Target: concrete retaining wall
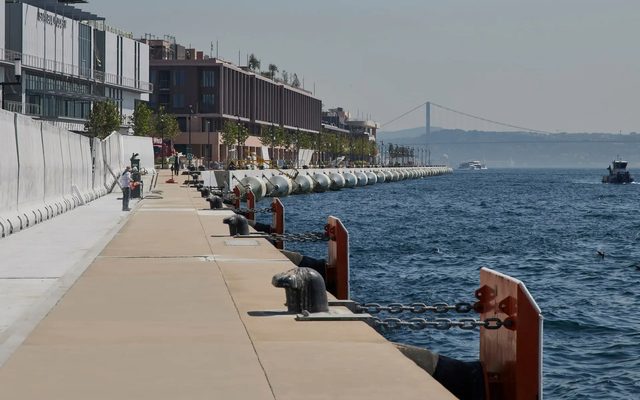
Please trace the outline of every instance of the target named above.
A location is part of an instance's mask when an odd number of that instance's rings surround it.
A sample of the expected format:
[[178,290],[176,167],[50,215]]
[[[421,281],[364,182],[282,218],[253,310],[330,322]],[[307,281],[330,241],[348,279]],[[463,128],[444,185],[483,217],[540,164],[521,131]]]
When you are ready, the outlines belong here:
[[115,132],[104,140],[92,139],[22,115],[0,110],[0,144],[3,154],[0,158],[0,238],[41,222],[107,194],[129,161],[130,153],[135,152],[141,154],[141,165],[146,168],[149,175],[154,174],[152,139],[145,137],[125,137]]

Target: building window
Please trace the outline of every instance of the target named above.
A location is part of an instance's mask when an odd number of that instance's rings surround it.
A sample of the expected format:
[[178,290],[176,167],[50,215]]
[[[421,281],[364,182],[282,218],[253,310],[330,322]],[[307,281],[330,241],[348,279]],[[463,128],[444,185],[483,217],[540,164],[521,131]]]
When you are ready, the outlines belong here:
[[184,100],[185,98],[183,93],[174,93],[172,98],[173,102],[173,108],[184,108]]
[[167,108],[170,102],[170,95],[167,93],[160,93],[158,96],[158,101],[159,105],[163,106],[166,108]]
[[162,71],[158,71],[158,87],[161,89],[169,89],[170,87],[170,75],[171,77],[170,71],[166,70],[160,70]]
[[91,76],[90,72],[92,67],[91,62],[92,57],[91,53],[92,43],[91,44],[92,38],[92,29],[89,25],[81,24],[79,26],[79,46],[78,53],[80,70],[80,74],[86,77]]
[[187,131],[187,127],[186,118],[184,117],[177,117],[176,119],[180,130],[181,132],[185,132]]
[[214,70],[203,70],[201,73],[201,86],[205,88],[213,88],[215,85],[215,77]]
[[174,79],[174,83],[173,81],[174,86],[180,86],[184,85],[185,81],[185,71],[183,70],[174,70],[174,76],[173,74]]
[[212,94],[202,94],[201,97],[201,106],[200,108],[201,112],[208,113],[214,112],[214,95]]

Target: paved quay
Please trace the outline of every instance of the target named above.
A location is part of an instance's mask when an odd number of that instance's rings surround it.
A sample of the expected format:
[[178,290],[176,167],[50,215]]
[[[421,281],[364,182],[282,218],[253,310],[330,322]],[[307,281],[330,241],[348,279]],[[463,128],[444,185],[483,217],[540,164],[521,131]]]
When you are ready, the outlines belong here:
[[[98,239],[81,258],[91,258],[87,268],[78,265],[67,268],[67,281],[72,281],[74,271],[78,277],[59,300],[50,300],[52,308],[43,312],[46,305],[34,302],[6,328],[0,339],[20,325],[40,314],[44,316],[30,333],[13,334],[14,349],[0,342],[1,350],[11,353],[0,369],[1,397],[9,399],[292,399],[451,399],[455,398],[374,330],[362,322],[298,322],[286,312],[284,291],[271,285],[272,275],[295,266],[266,240],[231,238],[221,219],[232,214],[229,210],[212,211],[197,191],[180,185],[159,183],[162,195],[140,201],[130,215],[116,214],[111,227],[104,227],[103,244]],[[29,234],[28,230],[13,236]]]

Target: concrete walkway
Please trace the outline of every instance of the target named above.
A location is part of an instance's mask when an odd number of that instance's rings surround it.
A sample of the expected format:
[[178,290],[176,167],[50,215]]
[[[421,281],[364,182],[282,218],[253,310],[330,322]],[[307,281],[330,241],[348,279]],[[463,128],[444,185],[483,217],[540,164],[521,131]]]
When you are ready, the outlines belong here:
[[144,199],[129,219],[64,296],[36,327],[0,369],[0,386],[3,398],[14,399],[332,399],[454,399],[447,391],[370,327],[362,322],[295,322],[294,316],[284,313],[284,290],[271,286],[271,276],[294,266],[264,239],[235,239],[227,236],[228,230],[221,220],[232,212],[205,210],[207,205],[196,191],[178,185],[160,184],[163,199]]

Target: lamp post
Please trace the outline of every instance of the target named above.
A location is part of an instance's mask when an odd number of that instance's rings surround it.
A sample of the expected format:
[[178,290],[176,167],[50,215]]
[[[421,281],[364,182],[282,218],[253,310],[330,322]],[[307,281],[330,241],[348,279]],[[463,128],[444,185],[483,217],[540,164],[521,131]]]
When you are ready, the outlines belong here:
[[239,164],[240,158],[240,146],[241,126],[241,120],[239,116],[239,115],[236,114],[237,122],[237,144],[236,159]]
[[300,168],[299,162],[300,164],[299,153],[300,147],[299,140],[300,132],[299,127],[296,127],[296,168]]
[[192,160],[193,156],[192,151],[192,136],[191,134],[192,130],[192,126],[193,106],[189,104],[189,112],[188,121],[189,125],[188,130],[188,146],[187,155],[189,163],[189,166],[193,165],[192,164]]
[[207,131],[207,148],[208,160],[207,169],[209,169],[212,160],[211,159],[212,154],[210,141],[211,125],[211,121],[207,119],[206,123]]
[[15,56],[14,61],[14,72],[15,82],[0,82],[0,86],[2,89],[2,96],[0,108],[4,109],[5,103],[4,99],[5,97],[5,88],[8,86],[21,86],[21,58]]
[[275,130],[273,122],[271,125],[271,150],[271,159],[270,166],[268,167],[272,168],[274,165],[275,151],[274,147],[275,141]]

